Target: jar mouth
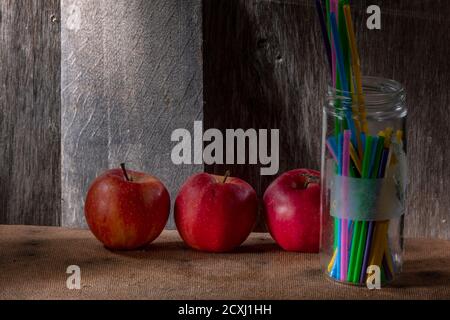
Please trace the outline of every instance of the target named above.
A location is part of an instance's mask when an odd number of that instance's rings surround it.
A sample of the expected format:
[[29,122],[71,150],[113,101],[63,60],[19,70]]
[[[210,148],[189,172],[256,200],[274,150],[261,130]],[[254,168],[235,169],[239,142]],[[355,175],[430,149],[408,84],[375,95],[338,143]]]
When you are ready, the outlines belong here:
[[362,102],[365,108],[368,117],[382,117],[386,116],[393,117],[403,117],[407,115],[406,102],[406,93],[403,86],[398,82],[394,80],[378,77],[366,76],[362,78],[363,86],[363,94],[361,100],[356,92],[351,92],[335,89],[329,84],[327,98],[327,111],[333,113],[341,111],[347,108],[353,108],[359,106]]

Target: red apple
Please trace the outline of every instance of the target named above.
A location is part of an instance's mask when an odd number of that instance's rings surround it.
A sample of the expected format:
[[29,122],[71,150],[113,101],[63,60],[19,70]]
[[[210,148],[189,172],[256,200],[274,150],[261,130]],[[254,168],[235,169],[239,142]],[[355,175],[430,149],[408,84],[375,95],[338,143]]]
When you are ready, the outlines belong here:
[[266,223],[271,234],[274,239],[284,250],[296,252],[315,253],[319,252],[320,234],[320,184],[319,186],[320,173],[314,170],[299,169],[285,173],[278,178],[269,186],[264,195],[264,200]]
[[187,245],[194,249],[209,252],[229,252],[242,244],[250,234],[256,222],[258,201],[256,193],[250,185],[241,179],[224,176],[219,176],[202,173],[192,177],[182,186],[175,203],[175,222],[180,235]]
[[96,237],[100,241],[108,248],[116,250],[131,250],[140,248],[149,244],[159,236],[167,223],[170,209],[170,196],[164,185],[156,178],[147,174],[128,170],[122,169],[115,169],[107,171],[96,179],[90,187],[87,196],[85,206],[85,216],[90,229]]

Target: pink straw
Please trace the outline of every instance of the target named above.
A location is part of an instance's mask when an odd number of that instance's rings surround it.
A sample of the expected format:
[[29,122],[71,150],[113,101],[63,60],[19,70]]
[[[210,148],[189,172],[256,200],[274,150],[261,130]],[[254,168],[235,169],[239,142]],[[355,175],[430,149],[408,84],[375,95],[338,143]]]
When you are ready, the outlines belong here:
[[[340,275],[341,281],[345,281],[347,276],[348,268],[348,261],[349,255],[348,251],[349,247],[348,228],[348,220],[343,219],[341,225],[341,239],[342,243],[341,248],[341,269]],[[350,148],[351,130],[345,130],[344,135],[342,161],[342,177],[349,177],[350,153]],[[348,181],[344,178],[342,187],[343,195],[343,201],[344,199],[343,207],[348,209]]]

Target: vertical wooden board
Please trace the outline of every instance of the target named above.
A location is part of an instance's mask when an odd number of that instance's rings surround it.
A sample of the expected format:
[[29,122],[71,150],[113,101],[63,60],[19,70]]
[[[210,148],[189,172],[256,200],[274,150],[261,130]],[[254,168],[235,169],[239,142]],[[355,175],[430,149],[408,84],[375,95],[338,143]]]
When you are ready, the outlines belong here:
[[[405,227],[405,235],[411,237],[426,237],[450,239],[450,227],[449,218],[450,196],[445,184],[450,180],[450,167],[445,165],[450,157],[449,140],[450,134],[449,117],[450,107],[449,73],[450,39],[450,22],[447,18],[450,14],[450,2],[444,0],[385,1],[363,1],[355,7],[357,29],[362,59],[363,73],[395,79],[403,84],[407,91],[408,117],[407,133],[409,177],[407,212]],[[378,31],[371,31],[366,28],[366,7],[372,4],[379,5],[382,10],[382,29]]]
[[0,5],[0,54],[1,58],[0,73],[0,224],[60,225],[60,108],[60,49],[59,0],[1,0]]
[[[205,0],[204,5],[204,94],[205,102],[204,119],[206,128],[233,129],[241,128],[272,129],[280,129],[280,174],[288,170],[298,168],[320,168],[321,133],[323,95],[327,84],[325,80],[326,70],[322,55],[321,39],[316,24],[315,10],[304,2],[283,1]],[[228,167],[235,175],[244,179],[254,186],[260,199],[268,186],[277,176],[260,176],[260,165],[214,165],[206,167],[209,172],[223,173]],[[262,230],[264,222],[261,217],[257,230]]]
[[[106,1],[62,0],[62,182],[63,204],[62,221],[65,226],[85,226],[83,210],[83,204],[88,185],[103,170],[127,162],[130,168],[148,172],[160,178],[168,188],[173,201],[179,187],[187,177],[195,171],[203,171],[203,166],[175,166],[171,161],[171,150],[174,145],[171,141],[171,133],[178,128],[192,129],[195,120],[203,120],[202,100],[201,7],[200,1],[171,0],[167,1]],[[171,217],[168,227],[175,226]]]
[[[204,66],[205,128],[280,128],[280,172],[299,167],[319,168],[321,125],[321,110],[329,77],[313,1],[265,0],[256,1],[244,0],[204,0]],[[364,74],[393,78],[404,84],[408,93],[409,118],[408,141],[410,182],[406,231],[407,236],[450,238],[449,213],[450,198],[445,190],[445,181],[449,181],[450,169],[445,166],[445,159],[449,159],[448,138],[449,78],[448,67],[449,45],[448,20],[450,5],[447,1],[378,1],[354,1],[353,9],[361,54]],[[215,165],[206,167],[209,172],[223,172],[226,166],[252,184],[260,196],[274,177],[260,177],[258,166],[232,166]],[[382,10],[382,31],[371,31],[366,28],[367,6],[378,3]]]
[[109,165],[108,142],[109,117],[107,104],[105,100],[105,80],[103,76],[104,69],[103,48],[103,2],[85,1],[81,7],[76,1],[62,1],[61,3],[61,88],[62,92],[61,113],[61,144],[62,226],[84,226],[83,215],[83,199],[88,185],[92,179]]

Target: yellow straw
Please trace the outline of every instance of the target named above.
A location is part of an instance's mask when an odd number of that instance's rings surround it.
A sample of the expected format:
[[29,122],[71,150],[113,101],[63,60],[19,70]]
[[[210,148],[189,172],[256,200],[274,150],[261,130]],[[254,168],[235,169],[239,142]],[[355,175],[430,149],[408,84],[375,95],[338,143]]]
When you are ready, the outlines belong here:
[[391,142],[393,131],[393,129],[389,127],[385,130],[386,140],[385,138],[385,143],[384,147],[388,149],[389,147],[390,149]]
[[360,174],[362,173],[361,161],[352,143],[350,143],[350,155],[357,169]]
[[[361,125],[359,119],[359,115],[358,117],[359,112],[358,108],[354,105],[352,105],[352,108],[353,114],[357,115],[357,116],[354,120],[357,131],[357,134],[360,135],[361,129]],[[355,93],[355,84],[353,80],[351,78],[350,83],[351,85],[352,101],[357,101],[357,97]],[[358,148],[360,147],[358,144]]]
[[334,265],[335,260],[337,255],[337,248],[334,252],[333,256],[328,266],[328,270],[329,274],[331,272]]
[[363,95],[362,78],[361,74],[360,59],[356,43],[356,38],[355,36],[353,22],[351,16],[351,11],[349,5],[344,5],[344,11],[347,28],[347,31],[350,44],[350,48],[352,59],[352,66],[354,73],[356,81],[356,86],[358,95],[359,109],[359,115],[361,118],[362,127],[362,131],[367,134],[368,132],[367,115],[366,117],[365,103]]
[[384,222],[379,222],[375,225],[374,236],[374,240],[372,244],[372,255],[370,261],[370,265],[372,265],[381,266],[383,254],[384,254],[385,245],[385,241],[387,241],[387,234],[389,223],[389,221],[382,221]]

